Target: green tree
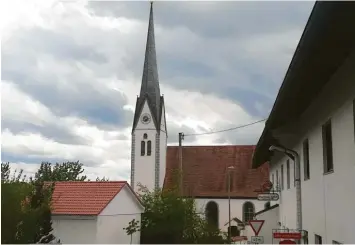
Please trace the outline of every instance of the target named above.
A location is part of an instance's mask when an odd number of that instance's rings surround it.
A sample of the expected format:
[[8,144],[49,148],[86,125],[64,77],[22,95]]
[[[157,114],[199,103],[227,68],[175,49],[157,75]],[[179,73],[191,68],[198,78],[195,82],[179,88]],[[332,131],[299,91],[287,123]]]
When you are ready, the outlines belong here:
[[54,240],[54,236],[50,234],[52,230],[50,203],[52,188],[51,186],[45,186],[40,182],[24,182],[25,176],[22,176],[23,171],[21,170],[17,174],[15,170],[11,179],[10,176],[11,169],[8,163],[2,163],[1,166],[2,173],[1,194],[2,201],[1,204],[2,213],[1,220],[2,224],[1,228],[2,230],[1,242],[5,244],[12,243],[10,244],[41,243],[48,243]]
[[88,177],[82,173],[84,172],[83,164],[78,161],[74,162],[69,162],[57,163],[53,165],[49,162],[42,162],[38,170],[35,175],[34,180],[42,182],[47,181],[85,181]]
[[126,230],[127,235],[130,235],[130,244],[132,244],[132,240],[133,234],[140,230],[139,223],[139,221],[136,221],[134,218],[133,220],[129,222],[128,227],[122,229]]
[[174,188],[170,190],[160,190],[152,192],[148,191],[147,188],[140,186],[140,196],[146,211],[142,214],[141,225],[141,243],[146,244],[186,244],[213,243],[217,244],[226,243],[225,239],[220,231],[209,226],[204,218],[200,216],[196,210],[195,201],[191,198],[181,198],[178,189]]

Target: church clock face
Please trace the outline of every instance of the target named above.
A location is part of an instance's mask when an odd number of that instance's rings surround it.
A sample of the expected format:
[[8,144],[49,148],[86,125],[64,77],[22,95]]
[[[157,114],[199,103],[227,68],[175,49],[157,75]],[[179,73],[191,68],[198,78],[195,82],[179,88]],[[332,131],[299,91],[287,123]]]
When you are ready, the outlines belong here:
[[141,122],[144,124],[146,124],[150,123],[151,119],[151,116],[148,114],[143,114],[141,118]]

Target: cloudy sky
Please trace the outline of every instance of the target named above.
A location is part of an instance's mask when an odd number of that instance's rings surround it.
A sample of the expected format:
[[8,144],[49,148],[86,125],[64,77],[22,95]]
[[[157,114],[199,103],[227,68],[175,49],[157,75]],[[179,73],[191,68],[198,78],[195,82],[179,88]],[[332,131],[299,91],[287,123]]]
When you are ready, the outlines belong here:
[[[52,0],[30,1],[2,1],[1,26],[2,39],[1,46],[1,161],[10,161],[15,168],[23,168],[27,174],[33,173],[41,161],[60,162],[67,160],[79,160],[85,164],[86,173],[93,179],[97,176],[105,176],[113,180],[129,179],[130,163],[130,137],[135,101],[140,88],[149,12],[149,2],[57,2]],[[155,2],[154,7],[156,41],[161,91],[165,97],[169,138],[169,145],[177,144],[177,132],[200,133],[228,128],[256,121],[267,117],[314,3],[310,2]],[[183,143],[188,145],[235,144],[255,144],[264,126],[261,122],[251,127],[225,133],[206,136],[186,137]]]

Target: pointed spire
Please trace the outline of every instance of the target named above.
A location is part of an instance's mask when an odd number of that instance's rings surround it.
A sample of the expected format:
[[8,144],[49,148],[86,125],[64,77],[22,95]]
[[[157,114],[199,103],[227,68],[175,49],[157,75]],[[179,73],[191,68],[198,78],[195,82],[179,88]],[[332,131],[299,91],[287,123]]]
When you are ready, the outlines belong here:
[[141,86],[140,97],[148,96],[151,106],[152,110],[157,113],[156,116],[158,117],[160,109],[160,92],[157,62],[155,44],[154,28],[153,11],[153,2],[150,2],[150,12],[148,30],[146,48],[145,53],[145,57],[143,71],[142,82]]

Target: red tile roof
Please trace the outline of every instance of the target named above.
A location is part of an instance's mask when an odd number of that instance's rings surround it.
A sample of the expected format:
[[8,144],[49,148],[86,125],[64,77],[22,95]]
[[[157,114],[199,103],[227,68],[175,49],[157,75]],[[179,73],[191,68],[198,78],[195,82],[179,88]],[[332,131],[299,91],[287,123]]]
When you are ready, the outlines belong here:
[[54,191],[52,197],[52,214],[79,215],[98,215],[120,191],[125,185],[129,186],[126,181],[63,181],[61,182],[55,182]]
[[[234,169],[231,174],[231,197],[238,198],[253,198],[257,197],[256,189],[259,189],[262,184],[269,179],[269,165],[265,164],[256,169],[252,169],[252,157],[255,146],[249,145],[232,145],[228,146],[184,146],[182,151],[183,167],[183,190],[184,196],[205,197],[218,197],[222,198],[228,196],[228,182],[227,167],[234,166]],[[164,188],[168,188],[172,186],[176,180],[174,176],[174,172],[179,169],[179,148],[176,146],[168,146],[167,151],[167,163],[166,174],[164,184]]]

